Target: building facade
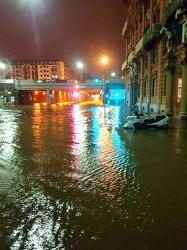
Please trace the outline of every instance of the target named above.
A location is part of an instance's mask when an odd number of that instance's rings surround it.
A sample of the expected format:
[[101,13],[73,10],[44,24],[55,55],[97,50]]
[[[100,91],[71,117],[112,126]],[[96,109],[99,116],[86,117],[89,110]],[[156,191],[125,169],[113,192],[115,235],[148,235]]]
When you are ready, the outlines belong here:
[[65,65],[66,64],[62,61],[57,61],[59,60],[51,61],[53,60],[45,61],[46,60],[39,61],[31,60],[27,61],[23,60],[25,61],[11,61],[10,64],[10,70],[9,74],[11,79],[20,80],[44,80],[67,79],[71,79],[71,71],[69,67]]
[[126,53],[125,60],[122,67],[123,74],[125,78],[127,90],[127,101],[130,106],[137,105],[140,112],[150,113],[151,112],[159,113],[164,112],[181,116],[181,118],[187,118],[187,1],[183,0],[124,0],[128,10],[126,21],[122,33],[125,43]]

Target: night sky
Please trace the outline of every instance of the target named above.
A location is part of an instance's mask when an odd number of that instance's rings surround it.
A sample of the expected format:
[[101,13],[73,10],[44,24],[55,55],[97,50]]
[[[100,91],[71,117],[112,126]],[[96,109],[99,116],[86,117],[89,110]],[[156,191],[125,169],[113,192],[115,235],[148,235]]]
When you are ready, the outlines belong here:
[[0,54],[1,58],[9,60],[56,60],[54,59],[62,60],[72,68],[75,68],[76,61],[80,60],[85,63],[84,72],[98,75],[101,67],[100,58],[104,55],[110,57],[110,67],[112,71],[116,66],[120,70],[124,57],[124,41],[121,35],[125,20],[125,5],[122,0],[0,0]]

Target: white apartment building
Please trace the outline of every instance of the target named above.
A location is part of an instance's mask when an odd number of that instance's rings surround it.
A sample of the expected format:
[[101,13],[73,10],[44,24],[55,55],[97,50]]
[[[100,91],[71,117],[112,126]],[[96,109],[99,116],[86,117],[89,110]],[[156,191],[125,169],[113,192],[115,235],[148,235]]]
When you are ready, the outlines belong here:
[[11,61],[10,64],[10,70],[9,74],[11,79],[20,80],[24,80],[22,79],[29,80],[45,80],[64,79],[71,79],[70,70],[68,66],[66,66],[64,62],[59,60],[53,60],[55,61],[49,60],[20,60],[18,61]]

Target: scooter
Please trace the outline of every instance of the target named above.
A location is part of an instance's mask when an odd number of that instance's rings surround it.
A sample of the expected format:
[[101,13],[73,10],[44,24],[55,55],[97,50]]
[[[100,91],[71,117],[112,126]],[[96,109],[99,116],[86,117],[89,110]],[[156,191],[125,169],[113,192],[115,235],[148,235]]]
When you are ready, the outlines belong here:
[[148,119],[144,114],[138,114],[138,112],[133,112],[126,118],[127,122],[124,124],[123,128],[126,129],[139,129],[143,130],[150,129],[161,129],[166,128],[168,127],[168,123],[170,118],[169,116],[165,114],[163,115],[157,115],[152,118]]

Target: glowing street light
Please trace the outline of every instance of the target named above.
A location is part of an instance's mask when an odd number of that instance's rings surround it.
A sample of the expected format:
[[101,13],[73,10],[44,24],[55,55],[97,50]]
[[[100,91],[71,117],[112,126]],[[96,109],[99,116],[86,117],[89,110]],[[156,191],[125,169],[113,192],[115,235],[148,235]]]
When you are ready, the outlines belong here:
[[115,77],[116,73],[115,75],[115,72],[112,72],[111,75],[113,77]]
[[75,91],[73,92],[73,96],[77,98],[78,97],[78,93],[79,92]]
[[77,62],[77,67],[78,69],[82,69],[84,66],[82,62]]
[[0,62],[0,69],[5,70],[6,68],[6,64],[2,62]]
[[107,57],[103,57],[101,60],[101,61],[103,64],[107,64],[108,60],[108,58]]
[[7,72],[6,71],[7,66],[4,62],[0,61],[0,79],[4,79],[5,77]]
[[[77,68],[80,70],[84,68],[84,64],[80,61],[79,60],[76,64]],[[80,73],[80,77],[81,83],[83,79],[82,80],[83,76],[82,78],[82,73]]]

